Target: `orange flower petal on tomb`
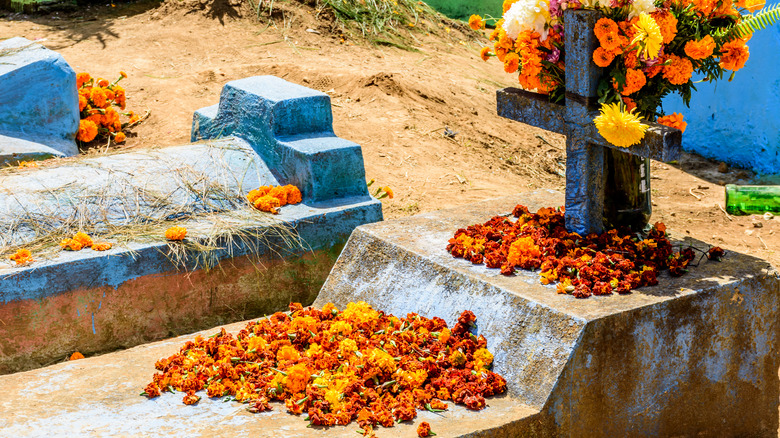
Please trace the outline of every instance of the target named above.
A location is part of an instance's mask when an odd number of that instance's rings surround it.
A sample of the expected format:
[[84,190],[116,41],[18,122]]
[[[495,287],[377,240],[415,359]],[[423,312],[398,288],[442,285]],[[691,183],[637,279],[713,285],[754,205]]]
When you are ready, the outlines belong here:
[[679,113],[671,113],[673,114],[662,116],[657,119],[657,123],[674,128],[678,129],[684,132],[687,126],[687,123],[683,121],[683,115]]
[[86,358],[85,357],[83,354],[77,351],[78,352],[74,352],[69,358],[70,361],[82,359]]
[[30,250],[25,248],[18,249],[14,254],[9,256],[10,261],[15,261],[16,265],[25,265],[33,261],[32,255]]
[[165,231],[165,239],[172,241],[180,241],[184,240],[187,234],[187,228],[180,226],[172,226]]
[[90,248],[96,251],[104,251],[108,250],[112,248],[112,244],[108,242],[97,242],[99,243],[94,243]]
[[81,245],[82,249],[84,247],[90,247],[93,245],[93,241],[91,237],[85,233],[81,232],[77,232],[73,237],[72,240],[77,242]]

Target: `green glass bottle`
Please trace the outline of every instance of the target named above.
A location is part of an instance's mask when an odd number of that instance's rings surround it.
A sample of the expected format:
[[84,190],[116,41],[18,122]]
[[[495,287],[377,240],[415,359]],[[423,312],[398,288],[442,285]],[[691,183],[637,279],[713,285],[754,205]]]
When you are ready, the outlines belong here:
[[750,214],[769,212],[780,213],[780,186],[745,186],[730,184],[725,185],[726,211],[731,215]]

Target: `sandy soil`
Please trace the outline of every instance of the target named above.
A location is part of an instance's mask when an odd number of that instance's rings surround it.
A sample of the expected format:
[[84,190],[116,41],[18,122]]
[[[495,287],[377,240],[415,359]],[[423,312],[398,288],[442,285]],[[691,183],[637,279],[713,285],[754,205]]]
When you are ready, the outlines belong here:
[[[151,110],[151,116],[132,131],[124,148],[160,147],[188,142],[193,110],[216,103],[222,86],[228,81],[254,75],[271,74],[331,94],[336,135],[362,144],[367,178],[392,187],[396,197],[384,200],[385,218],[394,218],[538,188],[563,189],[564,137],[497,117],[495,109],[495,89],[514,85],[515,77],[504,73],[497,62],[483,63],[477,55],[483,41],[467,30],[459,30],[448,23],[427,23],[439,32],[416,34],[412,42],[417,51],[371,45],[343,36],[324,13],[294,0],[275,1],[271,18],[264,12],[259,17],[239,0],[169,0],[165,3],[143,2],[85,8],[76,12],[34,16],[8,14],[0,19],[0,40],[16,36],[42,40],[42,44],[61,53],[76,71],[114,79],[122,69],[127,73],[128,108],[140,112]],[[751,173],[736,169],[720,172],[718,164],[687,153],[678,164],[652,163],[653,221],[663,221],[676,236],[688,236],[732,250],[760,257],[780,267],[780,218],[766,220],[759,216],[730,217],[719,207],[725,205],[723,184],[751,178]],[[453,137],[444,136],[445,128],[458,133]]]

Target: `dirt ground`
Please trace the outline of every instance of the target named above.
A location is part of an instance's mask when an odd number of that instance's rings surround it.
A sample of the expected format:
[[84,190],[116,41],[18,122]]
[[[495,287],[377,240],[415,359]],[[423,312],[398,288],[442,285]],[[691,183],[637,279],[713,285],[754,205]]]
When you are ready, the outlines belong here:
[[[130,76],[123,83],[128,93],[128,108],[141,113],[151,111],[150,118],[132,130],[124,148],[159,147],[188,143],[193,110],[216,103],[222,86],[228,81],[255,75],[273,75],[331,94],[336,135],[362,144],[367,178],[394,189],[395,198],[383,200],[386,219],[456,206],[487,198],[517,194],[535,188],[563,189],[564,137],[498,117],[495,108],[495,90],[515,83],[514,75],[505,74],[496,60],[484,64],[477,55],[485,39],[445,22],[427,23],[440,31],[427,35],[421,32],[410,38],[416,51],[368,44],[352,37],[344,41],[327,14],[293,0],[260,3],[274,12],[257,14],[239,0],[169,0],[163,3],[147,1],[83,8],[76,12],[31,16],[7,13],[0,20],[0,40],[20,35],[61,53],[76,71],[113,79],[121,69]],[[724,211],[724,183],[748,180],[753,175],[737,168],[720,173],[718,163],[688,153],[676,164],[652,163],[653,222],[663,221],[674,235],[690,237],[765,259],[780,267],[780,217],[768,220],[760,216],[730,217]],[[458,133],[451,137],[445,136],[445,130]]]

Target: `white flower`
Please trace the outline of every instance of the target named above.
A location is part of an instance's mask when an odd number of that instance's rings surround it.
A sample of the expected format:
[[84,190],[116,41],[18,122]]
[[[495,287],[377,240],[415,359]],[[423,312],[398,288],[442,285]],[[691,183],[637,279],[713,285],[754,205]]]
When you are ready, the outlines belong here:
[[509,37],[515,40],[521,32],[528,30],[532,30],[540,34],[541,41],[547,38],[547,33],[546,25],[550,17],[548,3],[543,0],[520,0],[512,4],[512,5],[503,16],[504,20],[503,28]]
[[631,10],[630,10],[628,18],[631,19],[638,16],[642,13],[649,14],[657,10],[654,0],[634,0],[631,5]]

